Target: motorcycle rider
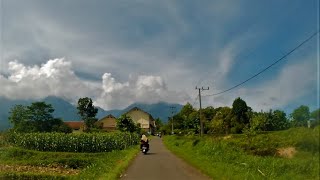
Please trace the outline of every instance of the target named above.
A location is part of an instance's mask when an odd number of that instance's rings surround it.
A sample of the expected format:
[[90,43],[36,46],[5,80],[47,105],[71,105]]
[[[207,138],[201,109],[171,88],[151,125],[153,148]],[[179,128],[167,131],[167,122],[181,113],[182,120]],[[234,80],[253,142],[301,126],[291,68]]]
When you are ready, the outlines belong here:
[[147,147],[148,150],[149,148],[149,142],[148,144],[149,141],[146,135],[144,134],[142,134],[140,148],[141,150],[144,143]]

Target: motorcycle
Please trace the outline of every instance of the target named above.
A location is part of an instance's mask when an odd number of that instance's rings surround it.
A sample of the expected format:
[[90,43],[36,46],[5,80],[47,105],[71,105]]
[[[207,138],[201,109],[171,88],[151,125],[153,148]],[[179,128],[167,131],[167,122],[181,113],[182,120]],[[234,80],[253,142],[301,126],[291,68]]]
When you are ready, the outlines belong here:
[[142,143],[141,148],[142,153],[147,154],[148,150],[149,152],[149,147],[148,143],[144,142],[140,142]]

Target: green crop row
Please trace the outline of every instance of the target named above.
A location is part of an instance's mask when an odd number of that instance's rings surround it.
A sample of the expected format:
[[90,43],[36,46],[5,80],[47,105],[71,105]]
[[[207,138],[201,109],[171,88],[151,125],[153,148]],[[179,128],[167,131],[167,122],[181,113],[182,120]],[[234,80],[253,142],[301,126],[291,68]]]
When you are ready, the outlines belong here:
[[139,137],[138,134],[130,133],[117,132],[113,133],[97,133],[89,134],[85,133],[77,134],[51,133],[10,133],[6,135],[6,140],[12,145],[28,149],[36,150],[41,151],[66,152],[108,152],[114,150],[119,150],[126,149],[133,145],[137,145],[139,141]]

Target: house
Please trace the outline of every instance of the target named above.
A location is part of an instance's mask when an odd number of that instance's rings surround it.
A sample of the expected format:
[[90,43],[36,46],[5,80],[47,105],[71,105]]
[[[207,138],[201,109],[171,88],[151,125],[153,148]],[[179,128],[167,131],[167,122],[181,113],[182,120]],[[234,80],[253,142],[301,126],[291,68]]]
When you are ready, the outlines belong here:
[[141,128],[142,129],[151,134],[153,134],[155,131],[156,126],[155,125],[155,121],[152,116],[152,115],[142,110],[137,107],[134,107],[126,113],[125,114],[131,118],[135,123],[139,123]]
[[82,121],[66,121],[63,123],[70,127],[73,131],[83,131],[84,127],[84,122]]
[[110,114],[106,116],[97,121],[95,124],[100,127],[105,131],[112,131],[116,129],[116,118],[112,115]]

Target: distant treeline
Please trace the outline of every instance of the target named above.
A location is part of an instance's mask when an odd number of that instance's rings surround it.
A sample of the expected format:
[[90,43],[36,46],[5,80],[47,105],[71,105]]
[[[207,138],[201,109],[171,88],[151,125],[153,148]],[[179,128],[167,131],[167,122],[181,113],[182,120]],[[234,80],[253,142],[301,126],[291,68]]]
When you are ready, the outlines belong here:
[[[249,131],[274,131],[288,129],[292,127],[307,127],[311,128],[319,125],[319,109],[311,112],[308,106],[302,105],[294,110],[291,114],[287,115],[283,110],[270,110],[267,112],[254,112],[251,107],[248,106],[244,100],[239,97],[235,99],[231,107],[219,107],[217,108],[209,107],[202,109],[201,118],[204,125],[204,134],[232,134],[241,133]],[[173,126],[174,133],[191,134],[198,134],[200,129],[200,116],[199,110],[195,109],[189,102],[181,109],[182,110],[169,119],[168,124],[159,124],[161,132],[168,134],[171,133]]]

